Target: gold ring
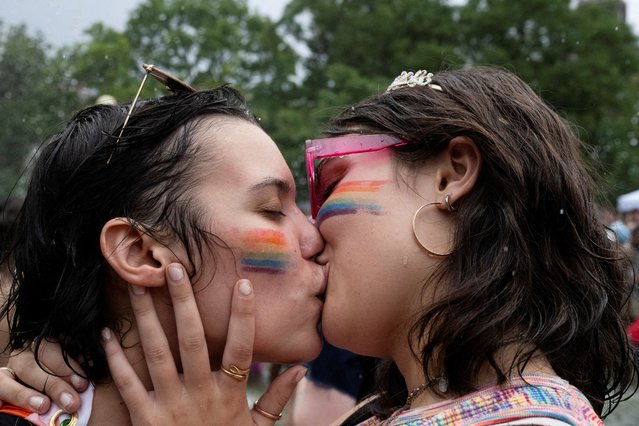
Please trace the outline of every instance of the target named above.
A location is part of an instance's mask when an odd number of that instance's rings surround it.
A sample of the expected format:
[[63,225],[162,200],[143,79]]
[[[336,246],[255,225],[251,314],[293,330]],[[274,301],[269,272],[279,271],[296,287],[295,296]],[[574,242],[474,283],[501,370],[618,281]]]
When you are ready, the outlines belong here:
[[222,365],[221,370],[226,374],[238,381],[245,381],[248,377],[249,371],[250,373],[250,369],[242,369],[231,363],[228,369]]
[[17,379],[16,378],[16,374],[14,370],[12,368],[8,367],[0,367],[0,370],[5,370],[11,374],[13,380]]
[[276,415],[268,412],[264,410],[259,407],[259,400],[253,404],[253,409],[259,414],[269,419],[274,420],[276,421],[281,419],[282,415],[282,413],[280,413]]
[[[60,416],[64,414],[68,414],[64,410],[60,409],[54,413],[50,420],[49,425],[50,426],[56,426],[56,421]],[[78,422],[78,418],[77,413],[72,413],[74,414],[69,414],[71,416],[70,420],[66,426],[76,426]]]

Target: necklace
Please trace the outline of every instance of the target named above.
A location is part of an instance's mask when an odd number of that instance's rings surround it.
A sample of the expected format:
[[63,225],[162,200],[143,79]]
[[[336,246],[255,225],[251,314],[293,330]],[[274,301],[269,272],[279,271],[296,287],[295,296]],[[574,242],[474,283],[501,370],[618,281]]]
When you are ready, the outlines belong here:
[[428,383],[423,383],[418,386],[414,388],[410,391],[406,400],[405,406],[409,408],[413,401],[413,400],[427,389],[430,385],[430,383],[426,382]]
[[[380,425],[392,425],[395,420],[406,410],[410,409],[412,402],[422,393],[428,388],[433,385],[433,381],[425,382],[414,388],[409,392],[404,406],[394,412],[390,417],[383,421]],[[448,388],[448,381],[445,376],[441,376],[437,381],[438,388],[442,393],[446,393]]]
[[[432,386],[433,382],[425,382],[414,388],[410,391],[406,400],[405,407],[410,407],[410,406],[414,400],[428,388]],[[437,382],[438,390],[443,393],[446,393],[448,389],[448,381],[446,376],[441,376]]]

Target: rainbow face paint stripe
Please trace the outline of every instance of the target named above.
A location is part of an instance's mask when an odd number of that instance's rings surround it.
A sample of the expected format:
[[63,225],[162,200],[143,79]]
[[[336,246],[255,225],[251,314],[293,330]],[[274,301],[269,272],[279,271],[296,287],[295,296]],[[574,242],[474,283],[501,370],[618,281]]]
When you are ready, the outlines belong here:
[[244,249],[241,260],[242,270],[246,272],[258,272],[270,274],[281,274],[286,272],[290,264],[290,256],[286,249],[286,241],[283,233],[279,231],[263,229],[265,230],[253,230],[246,233],[242,236],[243,245]]
[[327,201],[323,204],[318,213],[317,218],[317,223],[319,224],[328,218],[340,215],[355,214],[361,212],[376,215],[381,215],[381,207],[377,201],[377,197],[382,185],[389,182],[384,180],[362,180],[358,181],[351,181],[342,183],[337,186]]

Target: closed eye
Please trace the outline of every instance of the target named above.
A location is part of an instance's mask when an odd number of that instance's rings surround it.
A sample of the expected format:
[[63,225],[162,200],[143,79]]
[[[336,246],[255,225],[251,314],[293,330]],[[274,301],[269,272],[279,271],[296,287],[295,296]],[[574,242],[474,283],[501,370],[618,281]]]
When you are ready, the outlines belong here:
[[274,219],[278,220],[287,215],[283,211],[283,206],[279,198],[275,198],[277,199],[272,199],[260,205],[257,211],[264,216],[270,219]]
[[262,210],[261,213],[266,216],[271,217],[281,218],[282,217],[286,217],[286,215],[283,211],[277,210]]

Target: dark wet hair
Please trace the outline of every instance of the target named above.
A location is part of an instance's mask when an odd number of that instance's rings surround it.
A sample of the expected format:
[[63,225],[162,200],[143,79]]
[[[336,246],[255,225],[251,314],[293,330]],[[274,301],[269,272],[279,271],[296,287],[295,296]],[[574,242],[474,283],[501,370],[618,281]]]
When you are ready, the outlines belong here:
[[[350,133],[384,133],[398,136],[414,144],[393,148],[399,167],[420,168],[428,158],[444,149],[452,138],[463,135],[473,140],[482,154],[482,169],[472,192],[456,202],[454,249],[441,263],[435,278],[425,285],[445,284],[445,297],[426,307],[411,329],[414,353],[421,359],[426,378],[435,382],[442,373],[447,377],[451,393],[462,395],[476,390],[476,380],[482,366],[489,365],[503,384],[509,373],[519,373],[537,350],[543,352],[557,374],[581,390],[600,414],[606,400],[614,408],[631,385],[637,371],[625,330],[623,311],[630,294],[626,260],[599,221],[595,211],[593,181],[581,157],[582,144],[567,123],[514,74],[494,67],[436,73],[432,83],[441,86],[442,92],[426,86],[399,89],[369,98],[347,109],[330,123],[327,133],[334,136]],[[407,395],[403,379],[394,364],[387,362],[380,375],[381,393],[373,412],[383,416],[405,403]],[[505,372],[495,359],[496,352],[513,344],[518,347],[513,364]]]
[[99,333],[107,326],[120,331],[124,326],[107,305],[107,264],[101,252],[99,238],[103,225],[113,217],[126,217],[139,229],[161,242],[178,241],[185,248],[190,265],[186,265],[191,276],[196,274],[194,257],[202,255],[203,248],[216,242],[200,221],[204,213],[191,198],[192,189],[204,173],[203,167],[215,165],[215,149],[204,149],[203,143],[196,143],[198,133],[202,131],[204,119],[212,116],[231,117],[256,123],[240,94],[232,88],[222,87],[217,89],[172,95],[139,103],[119,140],[118,136],[129,105],[96,105],[78,112],[61,132],[44,143],[37,154],[27,194],[15,224],[15,238],[8,257],[14,269],[11,293],[0,314],[10,316],[11,333],[10,346],[17,348],[49,338],[59,340],[64,356],[80,360],[90,380],[100,379],[108,373]]

